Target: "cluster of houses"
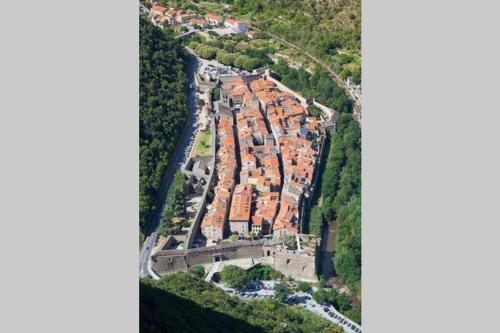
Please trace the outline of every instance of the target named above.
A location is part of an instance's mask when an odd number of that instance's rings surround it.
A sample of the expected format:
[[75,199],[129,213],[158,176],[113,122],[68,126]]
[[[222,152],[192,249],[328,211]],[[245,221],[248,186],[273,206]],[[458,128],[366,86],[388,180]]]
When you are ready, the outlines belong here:
[[219,147],[216,154],[216,171],[218,180],[214,190],[214,198],[203,219],[201,225],[201,230],[204,236],[209,240],[219,240],[224,238],[225,228],[228,210],[233,189],[235,185],[235,179],[237,167],[236,150],[236,144],[232,119],[228,117],[219,117],[216,122],[216,145]]
[[277,148],[280,154],[283,173],[283,183],[281,188],[279,210],[272,227],[274,236],[280,238],[287,234],[295,234],[299,232],[300,208],[304,195],[312,183],[318,159],[318,150],[312,143],[320,134],[319,125],[316,118],[308,116],[306,110],[291,93],[281,91],[276,88],[273,82],[263,79],[252,81],[251,86],[259,101],[261,108],[266,116],[272,133],[277,142]]
[[[216,121],[218,149],[216,161],[218,180],[214,193],[214,198],[201,224],[202,233],[206,238],[216,242],[230,233],[248,237],[252,232],[261,236],[271,234],[280,239],[287,234],[297,234],[300,230],[300,208],[305,195],[311,185],[318,158],[318,152],[314,142],[320,134],[319,124],[314,117],[309,117],[305,108],[291,93],[279,91],[272,81],[259,77],[237,77],[222,78],[221,94]],[[239,180],[237,185],[235,179],[237,175]]]
[[152,22],[161,26],[169,25],[174,26],[180,24],[189,24],[193,26],[198,27],[203,30],[210,26],[224,26],[232,29],[234,33],[247,33],[248,30],[244,22],[223,17],[223,16],[211,13],[206,14],[204,17],[198,14],[187,11],[175,9],[176,8],[167,8],[156,2],[152,4],[151,11]]

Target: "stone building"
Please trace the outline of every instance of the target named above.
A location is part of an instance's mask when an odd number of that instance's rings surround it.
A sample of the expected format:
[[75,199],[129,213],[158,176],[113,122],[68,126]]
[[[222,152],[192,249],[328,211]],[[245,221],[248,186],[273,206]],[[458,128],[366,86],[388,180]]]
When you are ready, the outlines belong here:
[[231,208],[229,216],[229,221],[230,229],[232,233],[236,232],[240,235],[247,236],[249,235],[249,228],[251,209],[252,193],[252,189],[251,185],[247,184],[239,184],[235,186],[231,202]]

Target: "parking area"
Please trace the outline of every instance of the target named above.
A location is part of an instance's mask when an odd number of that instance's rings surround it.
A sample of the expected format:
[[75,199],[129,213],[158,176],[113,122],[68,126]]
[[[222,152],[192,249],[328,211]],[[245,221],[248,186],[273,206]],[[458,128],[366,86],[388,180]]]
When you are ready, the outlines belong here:
[[207,76],[214,80],[217,79],[221,75],[247,75],[251,74],[247,71],[232,67],[223,65],[214,60],[208,60],[199,58],[200,65],[199,63],[198,73],[203,76],[207,77]]
[[[290,295],[287,300],[286,303],[291,306],[296,305],[315,313],[332,322],[341,326],[345,332],[352,333],[361,333],[361,327],[340,313],[330,304],[318,304],[311,296],[313,289],[308,292],[297,292]],[[247,302],[253,299],[268,299],[273,297],[274,293],[273,289],[276,282],[274,281],[257,281],[259,282],[254,282],[246,288],[239,290],[228,288],[220,284],[215,284],[220,288],[224,290],[229,294],[238,297],[244,301]]]
[[310,295],[301,293],[297,293],[290,296],[288,301],[292,300],[292,304],[296,304],[329,320],[336,324],[340,325],[346,332],[351,333],[361,333],[361,328],[355,323],[338,312],[332,305],[328,304],[323,304],[321,305],[314,301]]
[[233,28],[227,27],[215,27],[207,30],[216,32],[219,36],[223,36],[236,35],[236,34]]

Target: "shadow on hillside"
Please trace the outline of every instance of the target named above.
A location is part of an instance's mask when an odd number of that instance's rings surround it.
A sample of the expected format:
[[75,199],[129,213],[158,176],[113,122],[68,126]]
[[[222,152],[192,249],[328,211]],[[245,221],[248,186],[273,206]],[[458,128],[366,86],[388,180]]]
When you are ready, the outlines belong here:
[[160,289],[144,284],[140,284],[140,333],[173,333],[177,332],[190,333],[197,333],[201,332],[208,333],[226,333],[243,332],[261,333],[265,332],[262,328],[254,326],[242,320],[214,311],[204,308],[196,303]]

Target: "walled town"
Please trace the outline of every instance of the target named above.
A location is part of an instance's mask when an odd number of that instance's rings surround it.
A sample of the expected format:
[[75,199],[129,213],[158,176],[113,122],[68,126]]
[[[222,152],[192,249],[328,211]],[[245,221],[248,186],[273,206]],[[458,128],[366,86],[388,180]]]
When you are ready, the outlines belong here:
[[[189,184],[198,184],[197,204],[191,208],[192,214],[189,230],[182,235],[169,236],[157,245],[151,257],[151,271],[159,275],[186,269],[194,265],[204,265],[222,261],[250,258],[254,260],[272,260],[267,263],[291,277],[306,280],[316,280],[319,239],[304,232],[304,208],[313,194],[326,130],[334,128],[338,113],[312,100],[307,100],[276,80],[269,69],[263,68],[251,72],[211,71],[216,75],[204,76],[207,68],[216,68],[223,65],[208,62],[196,57],[200,63],[195,80],[197,95],[203,95],[203,106],[200,111],[203,116],[203,128],[212,134],[212,156],[191,156],[182,170],[189,179]],[[151,5],[150,20],[158,26],[182,26],[186,28],[180,37],[212,27],[216,27],[232,34],[246,34],[253,38],[244,22],[211,13],[201,15],[193,12],[170,8],[155,3]],[[307,107],[312,104],[322,109],[323,115],[317,118],[308,114]],[[212,100],[213,90],[219,90],[218,96]]]
[[318,139],[320,132],[317,119],[308,116],[306,110],[292,94],[278,90],[273,82],[262,78],[248,82],[242,77],[224,79],[221,89],[222,106],[230,109],[232,113],[222,113],[216,118],[217,140],[220,147],[217,153],[216,166],[218,180],[215,189],[215,197],[201,224],[202,233],[209,240],[215,242],[220,241],[225,235],[234,234],[246,237],[251,233],[261,236],[272,234],[278,239],[287,234],[296,235],[300,229],[300,211],[301,201],[311,185],[318,158]]

